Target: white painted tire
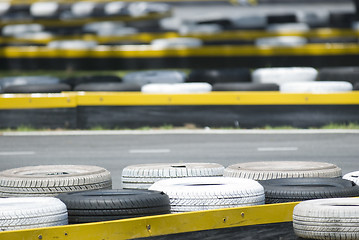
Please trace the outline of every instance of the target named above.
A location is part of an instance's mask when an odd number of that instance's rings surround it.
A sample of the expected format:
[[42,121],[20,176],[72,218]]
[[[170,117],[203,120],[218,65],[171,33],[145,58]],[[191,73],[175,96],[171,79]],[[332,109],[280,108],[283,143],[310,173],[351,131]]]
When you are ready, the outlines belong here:
[[85,24],[82,28],[83,31],[93,32],[97,32],[102,30],[106,30],[111,31],[116,29],[125,27],[125,25],[123,22],[119,21],[116,22],[112,21],[102,21],[100,22],[93,22]]
[[307,32],[311,29],[310,28],[306,23],[285,23],[281,24],[270,24],[268,25],[266,30],[270,32],[277,32],[281,33],[290,32]]
[[263,15],[261,16],[255,16],[249,15],[251,16],[244,16],[232,19],[232,23],[235,27],[240,28],[248,29],[255,28],[265,28],[267,25],[267,17]]
[[149,84],[142,86],[141,91],[142,93],[157,94],[181,94],[202,93],[207,93],[212,91],[212,85],[208,83],[180,83],[176,84]]
[[218,177],[223,176],[224,167],[222,165],[215,163],[162,163],[160,164],[147,164],[133,165],[125,167],[122,172],[122,185],[124,189],[147,189],[155,182],[167,179],[174,178],[199,177]]
[[60,83],[60,79],[56,77],[46,76],[16,76],[12,77],[8,77],[0,78],[0,85],[4,88],[9,87],[7,86],[21,85],[25,85],[50,84],[48,85],[58,84]]
[[262,180],[284,178],[319,178],[317,177],[326,178],[330,178],[341,177],[342,171],[339,167],[331,163],[319,162],[293,161],[268,161],[264,162],[253,162],[241,163],[228,166],[224,171],[224,177],[230,177],[247,178],[257,180]]
[[5,170],[0,173],[0,197],[18,197],[41,196],[55,196],[61,193],[101,189],[107,189],[112,187],[112,182],[110,172],[103,168],[97,166],[77,165],[42,165],[40,166],[30,166]]
[[310,200],[299,203],[294,209],[293,214],[293,227],[296,235],[303,238],[318,239],[359,239],[359,198],[333,198],[329,199],[324,199]]
[[10,9],[11,5],[11,3],[9,2],[0,2],[0,16],[4,14]]
[[109,2],[105,4],[104,9],[104,11],[106,15],[115,15],[123,13],[125,10],[127,5],[128,4],[122,1],[112,1],[114,2]]
[[34,2],[30,7],[30,12],[32,16],[37,17],[50,17],[55,15],[59,9],[59,3],[55,2]]
[[130,83],[134,83],[142,85],[153,83],[182,83],[185,81],[186,75],[185,73],[181,71],[162,70],[159,70],[155,71],[138,71],[126,74],[123,78],[122,77],[123,82]]
[[96,41],[92,41],[76,40],[55,40],[57,41],[52,41],[48,43],[47,47],[50,48],[56,49],[71,50],[76,50],[91,49],[97,47],[97,45],[98,45]]
[[96,5],[96,3],[94,2],[84,1],[80,1],[72,4],[71,8],[71,12],[73,16],[78,17],[90,17]]
[[311,67],[280,67],[278,68],[261,68],[257,69],[252,72],[252,81],[255,83],[274,83],[280,85],[286,82],[309,82],[313,81],[317,78],[318,72],[317,70]]
[[359,171],[354,171],[356,172],[351,172],[344,175],[343,178],[344,179],[345,179],[349,180],[353,182],[357,185],[359,185]]
[[278,37],[271,37],[259,38],[255,40],[255,45],[259,47],[293,47],[302,46],[308,43],[307,39],[303,37],[291,36],[280,36]]
[[162,49],[165,48],[192,48],[201,47],[203,44],[202,40],[195,38],[168,38],[164,39],[156,39],[151,41],[151,46],[154,48]]
[[312,93],[316,94],[321,93],[333,93],[346,92],[350,92],[353,90],[353,86],[351,83],[347,82],[337,81],[338,82],[332,81],[321,81],[319,82],[298,82],[284,83],[280,85],[280,92],[285,93]]
[[171,213],[204,210],[214,209],[258,205],[264,204],[264,188],[257,182],[250,179],[231,178],[219,177],[199,177],[195,178],[185,178],[169,179],[156,182],[148,190],[153,190],[162,191],[170,197]]
[[298,22],[305,23],[311,27],[324,27],[329,25],[329,12],[327,11],[321,11],[313,12],[301,11],[296,13],[296,17],[298,21]]
[[15,36],[21,34],[28,33],[32,33],[39,32],[43,31],[43,26],[39,24],[16,24],[14,25],[7,25],[2,28],[2,35],[5,36]]
[[63,202],[56,198],[48,197],[26,197],[24,198],[0,198],[0,231],[4,231],[26,229],[44,227],[65,225],[68,224],[68,217],[66,205]]
[[198,34],[211,34],[218,33],[222,31],[222,27],[220,25],[216,24],[202,24],[198,25],[194,24],[186,24],[188,25],[183,25],[179,27],[179,30],[178,30],[181,35]]

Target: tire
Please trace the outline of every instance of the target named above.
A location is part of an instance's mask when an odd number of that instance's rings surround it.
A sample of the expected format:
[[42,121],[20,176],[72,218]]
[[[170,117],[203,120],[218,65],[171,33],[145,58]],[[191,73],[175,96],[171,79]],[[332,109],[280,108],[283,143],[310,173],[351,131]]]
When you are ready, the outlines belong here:
[[172,213],[180,212],[195,211],[213,209],[226,208],[257,205],[264,204],[264,191],[262,186],[256,181],[249,179],[214,177],[197,177],[195,178],[184,178],[170,179],[159,181],[153,184],[149,189],[152,190],[162,191],[168,195],[170,199],[171,209]]
[[329,15],[329,17],[330,27],[335,28],[351,28],[351,24],[355,21],[355,14],[351,12],[331,12]]
[[280,36],[278,37],[271,37],[257,38],[255,41],[255,45],[259,47],[293,47],[302,46],[306,44],[307,44],[308,40],[306,38],[297,36]]
[[297,12],[296,15],[298,22],[300,22],[308,24],[311,28],[328,27],[329,27],[329,12],[323,12],[325,11],[319,12],[311,12],[304,11],[300,12]]
[[60,93],[64,91],[71,91],[71,86],[67,84],[42,84],[22,85],[15,85],[9,86],[4,89],[4,93]]
[[26,229],[44,227],[65,225],[68,224],[68,217],[67,210],[65,204],[58,199],[45,197],[47,198],[40,197],[36,198],[29,197],[27,198],[0,198],[0,231],[4,231]]
[[285,179],[273,179],[261,181],[258,182],[264,187],[265,193],[265,201],[267,204],[299,201],[314,199],[328,198],[351,197],[359,196],[359,187],[352,182],[351,181],[339,178],[289,178]]
[[323,68],[319,69],[318,79],[316,80],[321,81],[343,81],[352,83],[354,85],[359,82],[359,67],[332,67],[330,68]]
[[238,68],[234,69],[210,69],[196,70],[192,70],[190,74],[188,76],[187,82],[206,82],[211,84],[233,82],[233,83],[238,82],[251,82],[251,73],[249,69],[247,68]]
[[125,83],[85,83],[75,86],[74,91],[127,91],[141,91],[141,86],[137,84]]
[[221,32],[222,32],[222,28],[220,25],[216,24],[203,24],[199,25],[193,24],[188,24],[180,26],[178,31],[180,34],[180,35],[199,34],[215,34]]
[[277,84],[271,83],[218,83],[213,85],[213,87],[212,91],[279,91],[279,87]]
[[122,82],[122,79],[120,77],[111,75],[94,75],[92,76],[86,76],[74,77],[66,79],[65,82],[71,85],[72,86],[76,86],[81,84],[96,83],[118,83]]
[[341,44],[350,43],[357,43],[358,41],[358,39],[354,37],[338,37],[334,38],[312,38],[308,39],[308,43],[319,43],[323,44],[328,43],[343,43]]
[[48,48],[54,49],[73,50],[92,49],[98,46],[96,41],[75,40],[56,40],[54,41],[50,41],[47,45]]
[[291,82],[308,82],[315,81],[319,72],[315,69],[310,67],[280,67],[278,68],[261,68],[257,69],[252,72],[252,81],[255,83],[274,83],[280,85],[284,83]]
[[0,85],[4,88],[11,86],[18,85],[39,85],[37,84],[43,85],[48,84],[46,85],[60,84],[60,79],[55,77],[41,76],[17,76],[13,77],[5,77],[0,79]]
[[325,81],[327,82],[321,81],[323,82],[294,82],[284,83],[280,85],[280,92],[285,93],[312,93],[316,94],[321,93],[329,93],[346,92],[350,92],[354,89],[353,88],[352,84],[348,82],[343,82]]
[[122,172],[122,185],[124,189],[147,189],[154,183],[158,181],[173,178],[200,177],[216,177],[223,176],[224,167],[222,165],[214,163],[165,163],[163,164],[147,164],[133,165],[125,167]]
[[30,12],[33,17],[53,17],[57,15],[60,7],[59,3],[53,2],[36,2],[30,5]]
[[301,238],[320,239],[359,239],[359,207],[358,209],[359,202],[359,198],[333,198],[329,199],[321,199],[304,201],[295,206],[293,213],[293,226],[295,234]]
[[0,197],[15,197],[38,196],[54,196],[61,193],[90,190],[95,189],[111,188],[112,184],[110,172],[103,168],[97,166],[75,165],[42,165],[40,166],[32,166],[10,169],[0,172]]
[[202,40],[195,38],[188,38],[182,37],[184,38],[172,38],[158,39],[152,40],[150,45],[154,48],[178,48],[178,47],[185,48],[192,48],[201,47],[203,44]]
[[359,89],[359,82],[357,82],[356,84],[355,82],[355,86],[354,84],[353,90],[358,91]]
[[56,197],[66,204],[69,216],[69,223],[80,223],[104,221],[153,215],[165,214],[170,213],[170,205],[168,196],[162,192],[146,190],[95,190],[91,191],[60,194]]
[[224,171],[224,177],[230,177],[247,178],[257,180],[264,180],[282,178],[311,178],[315,177],[326,178],[332,178],[341,177],[342,171],[339,167],[331,163],[319,162],[291,161],[269,161],[265,162],[251,162],[235,164],[227,167]]
[[142,85],[141,92],[143,93],[164,94],[182,94],[201,93],[207,93],[212,91],[212,86],[208,83],[180,83],[176,84],[154,83],[152,84],[147,84],[143,86]]
[[295,14],[289,13],[291,14],[287,14],[267,15],[267,23],[270,24],[287,23],[295,23],[297,22],[297,18]]
[[2,35],[5,36],[12,36],[14,37],[19,34],[33,32],[31,33],[43,31],[43,26],[39,24],[15,24],[13,25],[7,25],[2,28]]
[[126,74],[123,78],[123,82],[127,83],[143,85],[153,83],[182,83],[185,81],[186,75],[185,73],[181,71],[163,70],[159,70],[155,71],[138,71]]
[[344,175],[343,178],[344,179],[349,180],[353,182],[358,185],[359,185],[359,171],[354,171],[356,172],[351,172]]
[[307,32],[311,29],[310,28],[306,23],[284,23],[280,24],[269,24],[266,29],[269,32],[285,33],[288,32],[300,32],[302,33]]
[[232,24],[234,28],[241,29],[265,29],[267,25],[267,18],[264,16],[259,16],[261,15],[255,16],[256,15],[252,16],[248,15],[249,16],[243,16],[232,19]]

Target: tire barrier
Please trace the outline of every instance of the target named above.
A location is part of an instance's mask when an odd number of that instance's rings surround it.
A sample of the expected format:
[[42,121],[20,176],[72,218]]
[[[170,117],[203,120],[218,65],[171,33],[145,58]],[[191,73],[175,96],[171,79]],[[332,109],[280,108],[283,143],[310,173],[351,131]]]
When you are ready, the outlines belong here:
[[317,81],[340,81],[349,82],[353,84],[354,85],[359,82],[359,67],[351,66],[353,67],[339,67],[323,68],[319,69],[318,77]]
[[181,71],[165,70],[159,70],[157,71],[142,71],[134,72],[126,74],[123,78],[123,82],[142,85],[154,83],[182,83],[184,82],[186,78],[186,74],[185,73]]
[[308,82],[315,81],[319,72],[316,69],[308,67],[293,67],[291,68],[261,68],[257,69],[252,72],[252,81],[255,83],[274,83],[280,85],[284,83],[291,82]]
[[254,162],[240,163],[228,166],[224,171],[224,176],[228,177],[247,178],[255,180],[263,180],[283,178],[334,178],[341,177],[343,171],[339,167],[334,164],[322,162],[298,161],[270,161],[266,162]]
[[93,222],[106,221],[129,218],[166,214],[170,213],[170,206],[169,197],[162,192],[146,190],[112,190],[96,190],[80,192],[67,193],[61,194],[56,197],[65,203],[68,210],[68,219],[70,224],[86,223]]
[[197,82],[199,83],[180,83],[174,84],[157,83],[147,84],[143,86],[142,85],[141,91],[142,93],[151,94],[182,94],[203,93],[207,93],[212,91],[212,87],[213,86],[208,83],[201,83]]
[[112,184],[110,172],[103,168],[95,166],[77,165],[42,165],[40,166],[29,166],[5,170],[0,173],[0,197],[11,197],[54,196],[61,193],[81,191],[97,189],[107,189],[112,187]]
[[83,83],[79,84],[74,87],[74,91],[81,91],[102,92],[107,91],[111,92],[115,91],[120,92],[133,92],[133,91],[137,92],[141,91],[141,85],[133,83],[125,83],[117,82],[119,83],[113,82],[106,82],[104,83]]
[[60,93],[64,91],[71,91],[72,89],[70,85],[62,83],[58,83],[60,84],[41,84],[21,85],[14,85],[4,88],[3,92],[6,93]]
[[24,197],[20,198],[0,198],[0,216],[1,220],[0,225],[0,231],[8,231],[26,229],[45,227],[67,225],[68,223],[68,215],[67,210],[65,204],[58,199],[50,197]]
[[217,83],[213,85],[212,91],[279,91],[279,85],[278,85],[274,83]]
[[358,185],[359,185],[359,171],[354,171],[356,172],[351,172],[344,175],[343,178],[344,179],[350,180],[351,181]]
[[233,82],[233,83],[240,82],[251,82],[251,73],[249,68],[234,68],[232,69],[195,69],[190,72],[186,81],[189,82],[207,82],[211,84]]
[[304,201],[295,206],[293,213],[293,226],[295,234],[301,238],[318,239],[359,239],[359,231],[357,221],[359,214],[358,208],[359,202],[359,198],[332,198],[330,199],[321,199]]
[[215,177],[198,177],[196,178],[178,178],[159,181],[153,184],[149,189],[152,190],[162,191],[169,196],[172,213],[207,210],[211,209],[228,208],[258,205],[264,204],[264,191],[262,186],[256,181],[249,179]]
[[284,83],[280,85],[280,92],[285,93],[317,93],[315,94],[324,93],[329,93],[346,92],[350,92],[354,89],[352,84],[348,82],[330,81],[323,81],[321,82],[296,82]]
[[266,204],[289,202],[301,201],[313,199],[331,198],[350,197],[359,197],[359,186],[356,185],[351,181],[339,178],[283,178],[281,179],[274,179],[259,181],[260,184],[264,187],[265,193],[265,200]]
[[147,164],[133,165],[125,167],[122,172],[122,185],[124,189],[147,189],[155,182],[172,178],[202,177],[218,177],[223,176],[224,167],[222,165],[214,163],[171,163],[166,164]]

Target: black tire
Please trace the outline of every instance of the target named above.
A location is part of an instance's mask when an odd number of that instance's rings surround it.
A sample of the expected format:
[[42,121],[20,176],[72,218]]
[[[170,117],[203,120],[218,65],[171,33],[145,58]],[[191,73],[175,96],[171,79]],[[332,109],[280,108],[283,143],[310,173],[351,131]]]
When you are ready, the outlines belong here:
[[338,37],[334,38],[312,38],[308,39],[308,43],[356,43],[358,42],[358,38],[352,37]]
[[339,178],[286,178],[284,179],[275,179],[260,181],[258,182],[264,187],[265,193],[265,202],[270,204],[271,203],[278,203],[300,201],[308,200],[313,199],[332,198],[347,197],[352,197],[359,196],[359,186],[356,185],[351,181]]
[[270,83],[262,83],[264,84],[258,83],[217,83],[213,85],[212,91],[279,91],[279,85]]
[[355,83],[357,84],[354,84],[353,90],[359,90],[359,82]]
[[165,194],[159,191],[143,190],[95,190],[91,191],[61,194],[57,196],[67,206],[69,217],[69,223],[80,223],[91,222],[129,218],[170,213],[170,206],[169,197]]
[[125,83],[83,83],[74,87],[74,91],[141,91],[141,86],[137,84]]
[[329,16],[330,27],[337,28],[351,28],[352,22],[356,21],[355,20],[355,14],[352,12],[331,12]]
[[286,23],[293,23],[297,22],[297,18],[295,14],[280,14],[276,15],[272,14],[274,15],[268,15],[267,18],[267,23],[269,24]]
[[220,26],[224,29],[231,29],[233,27],[232,22],[231,20],[224,18],[220,19],[206,20],[199,21],[196,23],[200,25],[203,24],[216,24]]
[[40,84],[20,85],[12,85],[7,87],[2,91],[5,93],[59,93],[65,91],[71,91],[71,86],[67,84],[61,83],[63,84]]
[[211,84],[217,83],[228,82],[250,82],[251,80],[251,74],[249,69],[245,68],[239,68],[237,69],[212,69],[194,70],[190,73],[188,77],[187,82],[207,82]]
[[107,75],[96,75],[92,76],[88,76],[72,77],[65,80],[66,82],[72,86],[74,86],[85,83],[106,83],[121,82],[122,80],[121,78],[117,76]]
[[321,81],[344,81],[352,83],[354,85],[359,82],[359,67],[352,66],[354,67],[341,67],[323,68],[319,70],[318,79],[316,80]]

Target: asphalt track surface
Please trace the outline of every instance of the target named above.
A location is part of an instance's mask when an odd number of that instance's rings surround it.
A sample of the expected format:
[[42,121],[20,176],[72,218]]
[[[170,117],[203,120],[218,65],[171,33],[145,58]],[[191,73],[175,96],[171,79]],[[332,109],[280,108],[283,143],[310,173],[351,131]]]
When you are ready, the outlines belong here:
[[154,163],[203,162],[212,162],[221,164],[226,167],[235,163],[258,161],[317,161],[334,163],[343,169],[343,174],[359,170],[359,131],[238,131],[227,131],[201,130],[199,131],[139,131],[69,132],[53,132],[49,134],[45,132],[25,133],[4,133],[0,138],[0,170],[27,166],[55,164],[97,165],[108,169],[111,173],[113,181],[113,188],[121,188],[121,170],[128,165]]

